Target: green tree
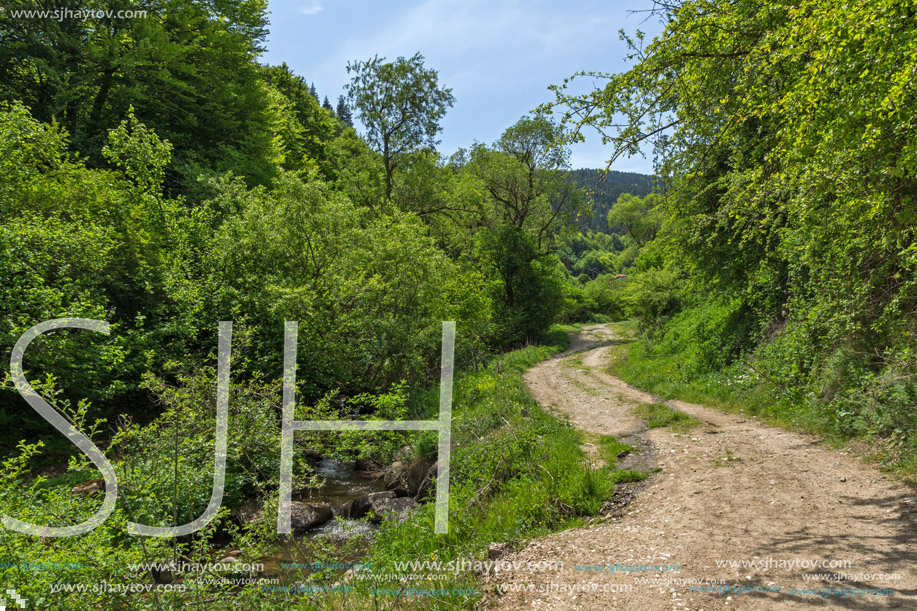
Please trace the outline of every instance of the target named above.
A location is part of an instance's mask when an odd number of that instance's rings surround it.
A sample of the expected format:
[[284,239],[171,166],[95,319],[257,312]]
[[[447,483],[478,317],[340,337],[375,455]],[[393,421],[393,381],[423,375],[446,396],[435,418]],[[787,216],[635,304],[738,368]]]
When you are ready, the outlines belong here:
[[542,116],[524,117],[505,131],[492,147],[478,144],[472,149],[469,162],[465,169],[479,180],[490,201],[489,223],[505,223],[516,227],[526,233],[540,251],[545,252],[551,248],[557,235],[580,213],[585,212],[583,192],[566,179],[565,172],[568,168],[569,150],[555,144],[561,137],[561,128]]
[[[84,160],[66,154],[66,137],[57,126],[38,123],[23,106],[0,108],[0,278],[0,359],[9,360],[9,351],[24,331],[41,321],[68,316],[110,320],[112,336],[101,341],[87,333],[58,333],[36,342],[29,355],[29,380],[53,373],[68,400],[88,399],[93,405],[92,416],[108,415],[127,404],[129,413],[145,417],[149,404],[138,389],[140,372],[148,365],[145,351],[155,349],[156,357],[165,360],[175,355],[168,330],[157,325],[176,313],[163,298],[166,272],[163,266],[171,222],[182,208],[162,197],[161,186],[172,148],[131,116],[111,132],[104,153],[118,170],[87,169]],[[47,433],[32,411],[20,409],[18,394],[0,392],[0,429]]]
[[659,197],[655,194],[648,195],[642,199],[633,195],[624,193],[620,196],[615,204],[608,214],[608,224],[611,229],[622,228],[626,235],[637,247],[641,248],[654,239],[661,228],[662,216]]
[[560,135],[559,127],[543,116],[525,117],[507,129],[492,147],[479,144],[474,147],[460,171],[474,178],[485,201],[484,208],[476,222],[478,253],[497,276],[493,300],[498,304],[495,315],[497,330],[494,341],[502,347],[540,338],[559,310],[562,300],[557,271],[563,267],[553,254],[559,236],[571,227],[577,214],[583,211],[584,201],[583,193],[565,177],[570,151],[555,145]]
[[399,212],[381,215],[356,205],[315,174],[303,177],[283,172],[273,189],[248,189],[236,178],[223,177],[214,185],[217,196],[202,208],[234,210],[203,245],[194,234],[180,240],[174,265],[183,267],[172,294],[191,321],[242,318],[266,337],[254,343],[253,367],[279,376],[281,355],[276,343],[284,320],[300,320],[301,363],[309,374],[301,376],[304,396],[314,400],[336,387],[349,393],[371,391],[401,380],[415,381],[428,372],[438,341],[438,327],[446,310],[440,287],[452,270],[449,260],[438,251],[415,216]]
[[473,250],[473,229],[482,225],[485,214],[485,208],[479,182],[467,172],[458,171],[444,162],[438,153],[428,150],[421,150],[405,156],[401,170],[395,179],[392,200],[399,208],[417,215],[424,221],[442,249],[455,259]]
[[454,101],[451,89],[439,86],[437,70],[424,68],[422,55],[418,53],[408,59],[401,57],[390,63],[377,56],[370,60],[348,63],[346,70],[354,75],[347,87],[348,97],[366,130],[365,137],[370,146],[382,154],[386,181],[386,199],[390,198],[393,186],[393,174],[405,155],[422,147],[435,145],[435,135],[441,130],[440,121]]
[[280,97],[274,97],[274,130],[282,152],[284,169],[299,171],[317,169],[329,180],[336,176],[336,163],[330,145],[340,131],[336,123],[321,107],[317,99],[311,95],[305,79],[293,73],[285,63],[278,66],[263,67],[263,76],[270,88],[279,93]]
[[477,235],[479,251],[498,276],[499,281],[492,286],[494,305],[494,327],[491,340],[497,347],[504,348],[540,340],[559,312],[563,301],[563,288],[557,273],[556,258],[546,256],[537,248],[530,236],[518,227],[506,223],[482,231]]
[[352,128],[353,124],[352,114],[346,100],[345,96],[341,95],[338,99],[336,109],[336,115],[343,123]]
[[597,127],[613,147],[612,159],[636,152],[642,143],[655,139],[665,196],[667,254],[691,270],[695,287],[718,312],[715,324],[697,325],[694,339],[700,344],[721,337],[734,338],[734,345],[719,347],[733,358],[753,349],[760,358],[756,366],[784,388],[804,389],[822,419],[841,432],[900,432],[917,428],[913,410],[903,407],[917,395],[911,368],[917,317],[917,151],[912,134],[917,101],[912,84],[917,47],[911,24],[917,16],[914,3],[886,0],[850,5],[839,0],[765,3],[692,0],[664,8],[665,32],[650,44],[632,39],[634,66],[619,74],[588,73],[589,79],[605,79],[605,86],[583,95],[570,93],[569,80],[556,88],[557,104],[576,128]]
[[146,0],[78,0],[66,3],[69,10],[147,10],[147,17],[131,19],[34,17],[27,19],[11,17],[13,8],[34,9],[34,3],[24,0],[10,0],[0,15],[0,99],[23,102],[40,122],[56,121],[68,131],[71,147],[87,157],[92,167],[106,164],[101,154],[107,131],[118,125],[132,105],[138,119],[176,147],[167,184],[170,189],[186,189],[199,172],[233,170],[260,184],[269,181],[274,173],[269,110],[257,63],[267,31],[266,0],[223,0],[207,3],[179,0],[153,2]]

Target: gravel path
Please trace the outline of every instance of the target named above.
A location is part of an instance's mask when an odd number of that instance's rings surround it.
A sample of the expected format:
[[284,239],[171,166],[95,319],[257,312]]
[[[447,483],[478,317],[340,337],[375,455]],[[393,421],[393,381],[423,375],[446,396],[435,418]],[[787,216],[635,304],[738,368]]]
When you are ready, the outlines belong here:
[[[758,609],[917,609],[917,555],[917,501],[912,490],[894,482],[856,458],[821,445],[816,438],[769,427],[753,420],[678,401],[667,404],[703,421],[703,425],[681,435],[664,428],[648,430],[632,411],[637,404],[654,402],[653,397],[604,372],[613,332],[597,324],[572,337],[570,350],[527,371],[526,382],[539,403],[589,434],[634,438],[644,444],[644,451],[661,469],[622,514],[585,528],[569,530],[529,542],[523,549],[500,558],[518,567],[491,575],[490,582],[500,595],[491,597],[497,607],[509,609],[683,610]],[[564,570],[532,571],[520,562],[562,561]],[[696,591],[712,582],[729,591]],[[577,570],[577,565],[594,565],[591,571]],[[890,588],[892,595],[876,594]]]

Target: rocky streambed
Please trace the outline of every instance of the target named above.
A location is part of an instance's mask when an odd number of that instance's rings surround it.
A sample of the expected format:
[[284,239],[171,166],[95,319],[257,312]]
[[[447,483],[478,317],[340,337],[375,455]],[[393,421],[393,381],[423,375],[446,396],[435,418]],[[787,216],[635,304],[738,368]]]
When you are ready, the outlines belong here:
[[[291,529],[294,536],[336,535],[343,536],[356,532],[364,533],[371,528],[366,524],[359,526],[345,524],[351,521],[362,520],[372,524],[387,520],[405,520],[412,511],[431,498],[433,481],[436,473],[436,462],[409,459],[412,450],[406,446],[398,452],[393,463],[385,468],[370,461],[347,462],[331,458],[316,459],[313,467],[322,484],[319,488],[306,490],[294,495],[291,506]],[[262,499],[252,499],[233,511],[233,515],[243,526],[263,519],[264,509]]]
[[[330,458],[314,457],[311,465],[323,485],[294,494],[291,506],[291,537],[278,538],[277,547],[267,556],[262,558],[263,571],[250,577],[279,577],[283,584],[295,579],[314,562],[313,552],[318,549],[328,550],[328,543],[338,550],[333,554],[342,562],[356,563],[368,552],[370,540],[365,543],[361,539],[370,539],[381,522],[390,520],[405,521],[421,504],[434,499],[433,483],[436,473],[436,462],[414,459],[411,447],[403,447],[396,455],[393,463],[385,467],[371,461],[348,462]],[[251,499],[232,511],[233,519],[244,528],[266,519],[274,522],[277,516],[266,516],[262,499]],[[243,551],[222,546],[215,541],[213,561],[225,566],[237,564]],[[153,578],[160,583],[170,583],[183,577],[173,569],[154,570]],[[78,486],[74,494],[87,494]],[[296,571],[287,570],[295,565]]]

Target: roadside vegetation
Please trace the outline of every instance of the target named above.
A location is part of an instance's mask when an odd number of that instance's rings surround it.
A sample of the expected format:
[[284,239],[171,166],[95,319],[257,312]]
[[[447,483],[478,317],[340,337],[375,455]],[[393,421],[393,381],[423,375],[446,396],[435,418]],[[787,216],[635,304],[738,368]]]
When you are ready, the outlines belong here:
[[662,404],[654,403],[650,404],[643,404],[634,409],[635,415],[645,420],[648,428],[654,428],[669,427],[673,432],[683,433],[701,424],[701,421],[684,413]]
[[[193,451],[196,446],[212,447],[214,415],[200,406],[212,380],[205,377],[164,398],[171,407],[155,422],[143,428],[126,427],[107,450],[122,457],[116,464],[124,494],[110,520],[86,536],[57,539],[50,548],[40,539],[4,530],[5,562],[26,564],[39,557],[48,565],[61,564],[37,573],[4,569],[9,585],[35,601],[53,601],[58,609],[109,608],[120,603],[135,608],[165,609],[180,605],[205,604],[212,609],[275,608],[279,603],[293,609],[388,606],[395,603],[405,608],[470,608],[482,596],[480,574],[473,571],[406,571],[395,563],[434,561],[486,562],[490,544],[516,544],[536,536],[579,525],[596,515],[613,493],[615,483],[645,479],[645,473],[593,468],[582,452],[583,434],[542,410],[524,388],[522,372],[566,347],[568,327],[556,327],[545,345],[525,347],[494,358],[482,368],[460,372],[454,382],[453,444],[448,536],[433,534],[434,503],[424,504],[404,522],[386,522],[370,541],[358,535],[339,543],[275,535],[278,450],[276,417],[269,408],[279,400],[276,384],[232,389],[239,396],[229,424],[247,432],[231,444],[226,501],[229,506],[250,487],[266,497],[264,519],[242,531],[225,510],[210,528],[178,541],[125,536],[122,529],[128,520],[154,524],[189,520],[207,504],[212,474],[206,453]],[[142,596],[136,594],[47,592],[66,583],[151,583],[151,576],[130,566],[139,563],[216,562],[230,549],[240,549],[239,563],[259,563],[277,553],[278,544],[293,550],[301,563],[360,562],[373,568],[347,580],[343,570],[287,570],[267,576],[302,586],[299,592],[278,591],[276,585],[227,586],[217,595],[208,587],[196,587],[186,574],[187,592]],[[69,470],[53,478],[24,479],[27,459],[40,448],[31,445],[5,464],[0,503],[5,513],[41,523],[51,518],[73,523],[94,513],[98,496],[74,496],[69,489],[91,472],[86,461],[73,461]],[[435,459],[435,435],[398,433],[368,444],[375,449],[411,445],[411,460]],[[438,409],[438,388],[415,394],[412,417],[434,418]],[[391,595],[406,588],[475,590],[476,595],[451,598]],[[610,438],[602,441],[604,451],[619,453],[633,448]],[[309,474],[307,463],[296,467],[299,477]],[[203,576],[214,580],[230,575],[214,574]],[[72,563],[81,564],[77,570],[62,568]],[[197,455],[205,459],[191,465]]]

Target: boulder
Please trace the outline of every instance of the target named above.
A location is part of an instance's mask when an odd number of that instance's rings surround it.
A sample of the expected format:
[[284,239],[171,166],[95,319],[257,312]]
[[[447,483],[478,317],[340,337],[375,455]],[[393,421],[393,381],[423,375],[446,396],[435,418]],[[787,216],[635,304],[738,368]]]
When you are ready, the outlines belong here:
[[359,497],[353,501],[350,510],[349,518],[358,519],[364,517],[369,511],[375,501],[385,499],[392,499],[396,498],[396,494],[391,491],[385,491],[383,492],[372,493]]
[[396,461],[386,468],[383,474],[383,480],[387,489],[394,492],[397,496],[401,497],[410,496],[409,492],[408,477],[408,465],[404,462],[400,461]]
[[375,516],[375,521],[390,520],[405,521],[413,510],[420,506],[414,499],[407,497],[402,497],[398,498],[381,498],[373,501],[370,508]]
[[395,454],[393,459],[397,462],[410,462],[413,456],[413,449],[410,445],[406,445],[399,449]]
[[175,578],[174,571],[175,568],[174,563],[171,562],[166,565],[157,566],[151,567],[150,572],[155,582],[159,584],[172,584]]
[[428,489],[435,474],[435,469],[430,476],[431,462],[427,460],[414,460],[410,462],[402,461],[396,461],[386,468],[383,474],[383,478],[387,489],[394,492],[399,497],[423,497],[422,490]]
[[100,478],[79,484],[71,490],[72,494],[79,495],[90,495],[105,489],[104,480]]
[[334,517],[330,505],[323,503],[311,503],[291,502],[291,530],[294,535],[298,535],[310,529],[325,523]]
[[263,501],[259,497],[245,502],[239,507],[232,510],[232,515],[241,525],[247,525],[261,520],[264,514]]
[[349,500],[342,504],[339,508],[333,509],[333,515],[336,517],[348,518],[352,518],[354,502],[354,500]]
[[[421,495],[421,489],[424,485],[431,468],[432,463],[428,460],[414,460],[409,466],[407,475],[408,495],[416,499]],[[428,489],[435,474],[435,470],[426,483]]]

